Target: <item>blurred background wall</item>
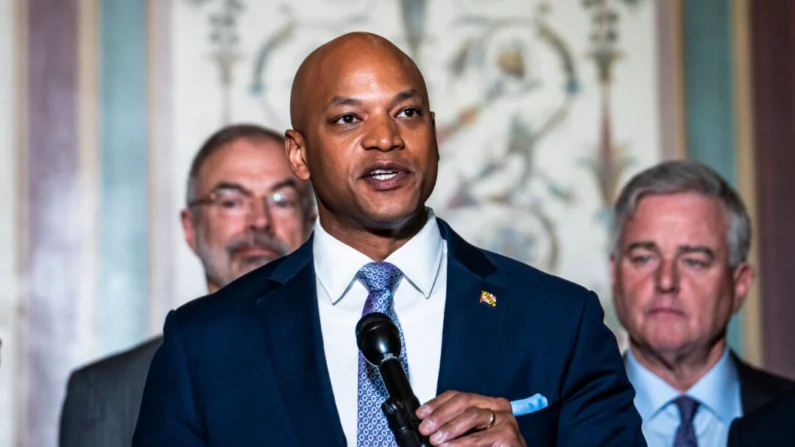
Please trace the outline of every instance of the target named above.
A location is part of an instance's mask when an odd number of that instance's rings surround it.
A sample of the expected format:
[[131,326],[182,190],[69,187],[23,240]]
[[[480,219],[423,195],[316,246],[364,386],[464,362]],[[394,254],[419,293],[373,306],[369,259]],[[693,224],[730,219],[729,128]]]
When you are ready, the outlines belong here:
[[204,138],[226,123],[250,121],[282,131],[289,126],[289,88],[298,63],[315,47],[347,31],[369,30],[389,38],[415,59],[426,77],[437,118],[442,159],[439,181],[430,205],[467,238],[481,246],[521,260],[587,286],[599,294],[607,311],[606,320],[624,347],[624,336],[613,314],[608,276],[610,206],[619,187],[634,173],[664,159],[688,157],[709,163],[739,188],[757,225],[754,261],[760,264],[760,282],[729,333],[732,347],[754,363],[795,377],[795,355],[786,345],[795,338],[795,306],[790,298],[795,238],[787,228],[794,222],[795,104],[794,40],[795,8],[784,0],[757,2],[732,0],[258,0],[0,0],[0,329],[3,344],[0,371],[0,445],[54,446],[66,379],[71,370],[94,359],[130,347],[159,332],[167,311],[205,292],[200,265],[184,243],[178,221],[189,163]]

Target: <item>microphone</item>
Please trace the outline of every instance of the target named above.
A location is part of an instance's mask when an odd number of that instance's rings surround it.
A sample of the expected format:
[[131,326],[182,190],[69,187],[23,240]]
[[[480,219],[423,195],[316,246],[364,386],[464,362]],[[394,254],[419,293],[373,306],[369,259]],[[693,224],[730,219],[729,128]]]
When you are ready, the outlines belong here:
[[400,447],[431,447],[428,438],[420,434],[418,428],[421,421],[416,417],[416,412],[420,405],[418,399],[414,394],[400,360],[401,342],[398,329],[389,317],[382,313],[375,312],[363,316],[357,324],[356,329],[357,345],[367,362],[378,368],[382,380],[389,394],[390,398],[382,404],[382,409],[388,420],[390,428],[395,436],[397,442]]

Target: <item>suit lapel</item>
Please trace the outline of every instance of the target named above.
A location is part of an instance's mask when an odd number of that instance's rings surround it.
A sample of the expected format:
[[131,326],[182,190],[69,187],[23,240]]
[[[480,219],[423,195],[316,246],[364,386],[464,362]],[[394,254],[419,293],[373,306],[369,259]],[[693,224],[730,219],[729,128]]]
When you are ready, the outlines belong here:
[[[487,279],[496,269],[482,252],[462,239],[444,222],[439,219],[441,232],[447,242],[448,252],[447,294],[444,315],[441,362],[436,394],[449,390],[473,392],[489,395],[494,368],[497,357],[503,330],[504,321],[509,309],[508,292]],[[496,306],[491,306],[480,302],[481,293],[485,291],[496,297]]]
[[747,414],[757,409],[780,395],[771,381],[771,377],[752,367],[739,358],[734,351],[730,351],[731,358],[735,365],[740,385],[741,402],[743,414]]
[[323,345],[316,294],[316,282],[312,254],[312,238],[297,251],[285,259],[269,278],[280,285],[257,301],[257,307],[271,361],[283,400],[302,445],[308,446],[323,445],[344,447],[346,443],[332,391]]
[[731,360],[734,362],[740,384],[741,403],[743,414],[749,413],[751,409],[756,408],[765,400],[765,396],[756,389],[756,384],[752,378],[753,372],[750,367],[745,364],[733,351],[730,351]]

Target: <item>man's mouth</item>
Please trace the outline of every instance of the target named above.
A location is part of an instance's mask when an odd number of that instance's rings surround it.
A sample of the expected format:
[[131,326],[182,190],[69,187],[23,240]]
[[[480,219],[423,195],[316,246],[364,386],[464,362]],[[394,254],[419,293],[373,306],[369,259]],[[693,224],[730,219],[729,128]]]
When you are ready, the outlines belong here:
[[370,172],[369,176],[375,179],[380,181],[384,181],[389,180],[395,178],[399,174],[399,170],[387,169],[375,169]]
[[678,316],[685,316],[685,314],[682,310],[674,308],[668,307],[656,307],[649,310],[649,314],[654,315]]
[[363,171],[360,178],[368,184],[376,191],[385,192],[400,188],[405,185],[411,171],[401,164],[391,161],[382,161],[373,163],[368,169]]
[[397,189],[404,185],[409,175],[408,171],[400,169],[388,168],[378,168],[370,171],[364,176],[363,180],[367,183],[376,191],[385,192]]
[[247,258],[260,257],[275,257],[279,255],[275,250],[264,247],[258,246],[246,246],[235,250],[235,253],[239,255]]

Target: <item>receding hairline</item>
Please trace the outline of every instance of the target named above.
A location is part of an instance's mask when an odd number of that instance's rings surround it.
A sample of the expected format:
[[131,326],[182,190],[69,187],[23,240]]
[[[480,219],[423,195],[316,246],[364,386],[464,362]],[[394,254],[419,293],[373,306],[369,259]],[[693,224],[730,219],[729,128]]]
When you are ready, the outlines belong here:
[[304,112],[304,94],[308,84],[312,84],[313,77],[316,77],[318,72],[317,67],[339,52],[350,48],[359,49],[362,44],[392,57],[404,67],[416,74],[421,82],[421,90],[427,98],[427,89],[423,76],[416,64],[408,55],[386,38],[372,33],[362,32],[352,32],[336,38],[320,46],[307,56],[299,67],[294,78],[291,91],[290,111],[292,128],[300,131],[303,127]]

